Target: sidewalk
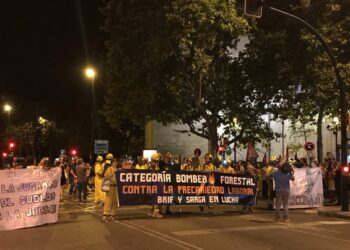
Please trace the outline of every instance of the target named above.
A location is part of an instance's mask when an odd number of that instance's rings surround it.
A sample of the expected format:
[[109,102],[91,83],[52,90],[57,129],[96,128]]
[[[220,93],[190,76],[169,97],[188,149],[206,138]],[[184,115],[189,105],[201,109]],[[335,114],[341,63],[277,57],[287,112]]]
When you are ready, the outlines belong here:
[[[323,206],[325,207],[318,208],[317,214],[323,216],[337,218],[345,219],[350,220],[350,211],[345,212],[341,211],[341,206]],[[350,206],[349,207],[350,209]]]
[[[326,203],[324,206],[317,209],[317,214],[321,216],[322,216],[345,219],[350,220],[350,211],[344,212],[341,211],[341,206],[331,205]],[[255,208],[259,210],[273,210],[272,206],[272,202],[267,200],[259,200],[256,205]],[[350,204],[349,206],[349,211],[350,209]],[[314,208],[315,214],[316,212]]]

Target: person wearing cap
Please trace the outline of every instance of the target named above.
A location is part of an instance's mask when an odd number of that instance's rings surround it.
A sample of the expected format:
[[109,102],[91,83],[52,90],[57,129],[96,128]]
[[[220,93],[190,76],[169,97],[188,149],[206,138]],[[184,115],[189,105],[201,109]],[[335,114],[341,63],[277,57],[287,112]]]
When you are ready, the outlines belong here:
[[231,165],[231,161],[228,159],[224,159],[222,162],[222,163],[219,169],[219,172],[224,173],[230,174],[234,174],[235,172],[234,168]]
[[[252,163],[250,162],[248,162],[245,169],[245,174],[246,174],[250,175],[255,176],[255,177],[257,181],[257,173],[256,169]],[[250,212],[254,212],[253,207],[252,209],[252,205],[245,205],[244,203],[243,208],[243,213],[247,213],[249,209]],[[259,190],[259,189],[257,183],[256,192],[257,194]],[[256,193],[255,195],[255,201],[256,199]]]
[[[154,153],[151,157],[151,161],[149,166],[149,170],[158,171],[159,169],[159,163],[161,155],[158,153]],[[160,214],[160,205],[153,205],[151,208],[150,213],[149,211],[148,215],[151,216],[155,218],[163,218],[163,215]]]
[[214,164],[213,163],[213,159],[214,159],[212,155],[213,154],[207,153],[205,155],[205,161],[203,167],[203,171],[206,172],[212,172],[216,171],[216,168]]
[[187,157],[183,158],[183,160],[181,166],[181,171],[194,171],[194,168],[192,164],[192,160],[189,158],[185,158]]
[[117,200],[117,180],[116,176],[117,166],[117,159],[113,159],[109,161],[111,161],[111,165],[106,170],[104,174],[104,178],[108,179],[110,182],[109,187],[109,191],[106,192],[105,200],[103,210],[103,215],[102,220],[103,222],[112,221],[117,221],[117,205],[118,207]]
[[140,170],[147,170],[149,169],[148,160],[147,158],[141,158],[143,159],[139,160],[140,161],[136,164],[135,169]]
[[105,161],[102,165],[103,171],[103,176],[105,172],[105,171],[111,166],[113,158],[113,154],[109,153],[106,155],[106,159]]
[[95,196],[94,200],[95,204],[102,203],[104,202],[105,198],[105,194],[102,190],[101,187],[103,180],[103,174],[104,170],[102,165],[103,161],[103,157],[100,155],[98,155],[96,159],[95,166],[94,165],[95,176],[94,180],[95,188]]

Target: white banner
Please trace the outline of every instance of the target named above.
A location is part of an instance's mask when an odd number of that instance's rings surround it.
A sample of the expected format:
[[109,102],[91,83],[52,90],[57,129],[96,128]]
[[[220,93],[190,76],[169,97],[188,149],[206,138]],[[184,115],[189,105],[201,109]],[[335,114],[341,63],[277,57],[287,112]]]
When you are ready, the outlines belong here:
[[294,168],[294,173],[295,179],[294,181],[290,181],[290,185],[289,208],[306,208],[323,207],[323,192],[322,173],[321,168]]
[[60,188],[61,168],[54,168],[49,170],[29,169],[4,170],[0,171],[0,230],[10,230],[36,226],[48,223],[54,223],[58,221],[58,215],[60,195]]

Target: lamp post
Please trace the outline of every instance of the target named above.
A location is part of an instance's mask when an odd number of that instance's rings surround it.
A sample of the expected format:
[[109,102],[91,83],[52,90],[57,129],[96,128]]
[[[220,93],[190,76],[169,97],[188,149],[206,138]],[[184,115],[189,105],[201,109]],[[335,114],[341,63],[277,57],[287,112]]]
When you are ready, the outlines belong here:
[[90,157],[92,160],[93,156],[94,138],[94,134],[95,124],[94,120],[95,118],[95,100],[94,85],[94,81],[96,74],[96,73],[95,69],[91,67],[87,67],[85,70],[85,74],[87,78],[91,80],[91,121],[90,141]]
[[8,124],[10,124],[10,120],[11,114],[12,106],[8,104],[5,104],[4,107],[4,111],[8,113]]

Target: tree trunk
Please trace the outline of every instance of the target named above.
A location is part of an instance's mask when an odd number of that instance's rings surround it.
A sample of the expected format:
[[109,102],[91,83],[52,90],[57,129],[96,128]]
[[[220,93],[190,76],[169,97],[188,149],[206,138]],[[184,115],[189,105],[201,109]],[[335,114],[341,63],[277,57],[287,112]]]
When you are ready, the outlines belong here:
[[213,118],[209,121],[207,121],[208,127],[208,132],[209,138],[208,142],[209,142],[208,148],[208,152],[212,154],[214,156],[215,153],[217,148],[218,142],[217,125],[217,123],[216,118]]
[[323,156],[323,144],[322,127],[322,122],[324,115],[324,107],[322,106],[319,107],[319,112],[317,122],[317,156],[318,162],[322,162]]

